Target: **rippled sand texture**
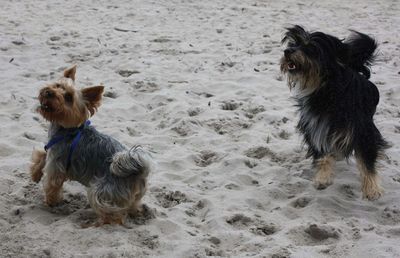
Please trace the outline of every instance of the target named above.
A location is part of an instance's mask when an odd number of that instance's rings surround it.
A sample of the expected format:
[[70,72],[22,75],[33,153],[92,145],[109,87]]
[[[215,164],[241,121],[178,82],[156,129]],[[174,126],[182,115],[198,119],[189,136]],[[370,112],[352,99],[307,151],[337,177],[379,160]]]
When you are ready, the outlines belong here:
[[[400,257],[400,219],[400,125],[399,42],[400,6],[399,1],[306,1],[305,5],[292,1],[229,0],[223,1],[76,1],[15,1],[3,1],[0,10],[0,135],[0,257],[246,257]],[[355,29],[373,35],[380,42],[379,53],[371,79],[380,88],[381,98],[375,118],[377,126],[392,145],[379,169],[385,194],[379,201],[369,202],[361,199],[360,179],[354,160],[337,162],[335,184],[324,190],[315,190],[312,183],[314,171],[301,146],[301,139],[295,129],[297,121],[296,110],[278,64],[281,53],[280,41],[285,26],[302,23],[307,29],[320,30],[341,37],[348,35],[348,29]],[[104,84],[106,88],[104,102],[91,122],[97,129],[113,136],[129,146],[140,144],[150,149],[159,165],[149,179],[149,189],[144,199],[147,208],[142,217],[128,219],[126,227],[116,226],[81,229],[80,223],[95,220],[95,215],[88,205],[84,187],[75,182],[65,183],[63,204],[54,208],[44,206],[42,185],[33,183],[28,176],[29,157],[33,148],[42,148],[46,138],[47,123],[35,112],[37,89],[61,75],[62,69],[78,63],[77,84],[81,86]]]

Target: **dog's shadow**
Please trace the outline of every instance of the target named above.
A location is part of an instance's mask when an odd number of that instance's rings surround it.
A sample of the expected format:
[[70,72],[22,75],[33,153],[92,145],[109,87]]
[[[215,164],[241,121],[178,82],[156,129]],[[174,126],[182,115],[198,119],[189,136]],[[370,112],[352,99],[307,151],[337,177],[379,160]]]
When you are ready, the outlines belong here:
[[[63,200],[57,205],[50,207],[43,203],[44,197],[43,193],[37,183],[31,183],[24,186],[23,194],[24,198],[14,198],[14,203],[22,206],[30,204],[58,218],[54,221],[57,221],[63,217],[67,218],[77,225],[88,223],[94,223],[98,218],[98,217],[89,204],[86,195],[83,193],[71,193],[64,190],[63,196]],[[155,219],[158,213],[157,210],[144,204],[141,211],[134,216],[128,216],[125,223],[128,227],[131,225],[143,225],[148,224],[150,220]]]
[[[98,219],[97,215],[90,206],[85,199],[84,205],[74,202],[65,203],[61,204],[56,208],[56,212],[53,211],[52,213],[63,214],[60,212],[64,212],[64,215],[71,215],[71,221],[79,225],[90,225],[95,223]],[[128,216],[123,226],[127,228],[132,228],[133,225],[146,225],[152,219],[156,218],[157,211],[155,208],[151,208],[143,203],[141,211],[134,215],[128,215]],[[72,205],[69,207],[67,206]],[[68,214],[66,213],[71,212]]]
[[45,206],[48,211],[53,214],[65,216],[68,216],[78,211],[83,210],[91,208],[90,207],[85,195],[81,193],[77,193],[75,194],[67,193],[69,194],[64,194],[64,199],[58,204],[52,207]]

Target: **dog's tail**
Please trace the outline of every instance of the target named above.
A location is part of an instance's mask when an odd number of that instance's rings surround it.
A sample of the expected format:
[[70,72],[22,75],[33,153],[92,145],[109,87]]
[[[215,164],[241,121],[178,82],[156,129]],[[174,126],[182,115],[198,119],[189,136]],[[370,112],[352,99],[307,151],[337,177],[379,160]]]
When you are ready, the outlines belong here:
[[144,177],[147,177],[151,170],[152,164],[152,160],[150,154],[141,147],[139,146],[134,146],[129,150],[121,152],[114,154],[110,168],[112,174],[119,177],[127,177],[133,175]]
[[368,80],[370,77],[370,66],[372,65],[375,58],[375,52],[378,45],[376,41],[371,37],[365,34],[352,30],[350,35],[344,42],[348,48],[347,65],[356,71],[362,73]]

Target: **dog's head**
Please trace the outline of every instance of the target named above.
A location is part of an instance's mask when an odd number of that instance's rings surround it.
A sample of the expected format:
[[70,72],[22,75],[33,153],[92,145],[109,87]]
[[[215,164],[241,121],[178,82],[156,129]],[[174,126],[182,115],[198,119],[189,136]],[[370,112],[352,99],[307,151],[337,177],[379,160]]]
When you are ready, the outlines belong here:
[[90,87],[79,90],[75,88],[75,83],[76,65],[64,71],[62,78],[55,82],[45,86],[40,90],[38,98],[40,103],[38,111],[45,119],[66,128],[77,127],[86,121],[89,117],[93,115],[101,104],[102,94],[104,90],[104,86],[98,86]]
[[337,38],[321,32],[308,32],[300,26],[296,25],[294,27],[288,28],[282,40],[282,44],[286,44],[286,48],[282,57],[280,67],[282,72],[287,75],[289,88],[291,89],[296,86],[303,90],[313,91],[318,88],[329,73],[337,69],[338,66],[345,50],[341,41]]

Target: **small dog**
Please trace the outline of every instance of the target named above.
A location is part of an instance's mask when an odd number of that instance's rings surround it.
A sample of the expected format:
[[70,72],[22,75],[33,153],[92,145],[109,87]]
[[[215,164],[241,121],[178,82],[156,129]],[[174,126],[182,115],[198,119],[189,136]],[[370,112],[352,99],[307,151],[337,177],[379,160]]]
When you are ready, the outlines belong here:
[[382,153],[387,144],[373,122],[373,118],[379,99],[379,93],[377,87],[368,80],[370,76],[370,70],[377,44],[374,39],[366,35],[355,31],[344,41],[330,35],[320,32],[308,32],[301,27],[297,25],[293,27],[288,28],[282,40],[282,44],[287,44],[280,66],[282,72],[287,75],[289,89],[295,89],[295,97],[300,114],[300,118],[297,127],[304,137],[304,141],[308,146],[307,158],[311,156],[318,170],[314,180],[317,189],[323,189],[332,183],[332,168],[336,159],[348,158],[354,152],[361,175],[363,198],[370,200],[378,199],[382,192],[378,182],[376,167],[376,160]]
[[103,86],[90,87],[78,90],[75,86],[76,65],[64,71],[63,77],[56,82],[43,87],[40,91],[39,96],[40,105],[37,110],[43,117],[51,123],[48,134],[49,142],[45,147],[45,151],[34,150],[32,154],[31,177],[34,182],[39,182],[45,173],[44,183],[45,201],[47,205],[54,206],[62,200],[62,186],[65,180],[75,180],[87,187],[89,203],[99,217],[98,221],[92,225],[99,226],[106,224],[123,224],[127,214],[135,214],[141,210],[140,201],[146,190],[146,179],[151,169],[151,159],[147,152],[140,147],[135,147],[128,149],[111,137],[100,133],[93,127],[87,119],[95,113],[100,105],[104,88]]

